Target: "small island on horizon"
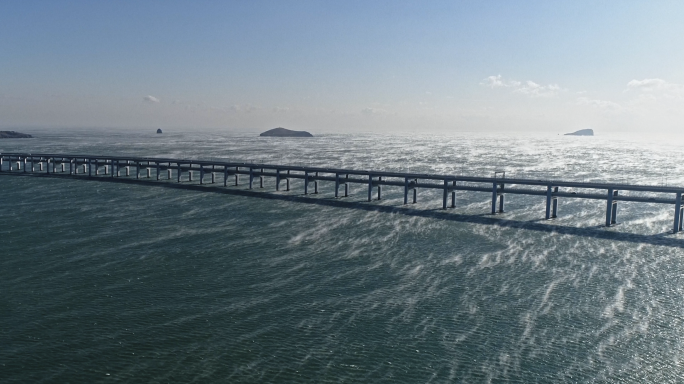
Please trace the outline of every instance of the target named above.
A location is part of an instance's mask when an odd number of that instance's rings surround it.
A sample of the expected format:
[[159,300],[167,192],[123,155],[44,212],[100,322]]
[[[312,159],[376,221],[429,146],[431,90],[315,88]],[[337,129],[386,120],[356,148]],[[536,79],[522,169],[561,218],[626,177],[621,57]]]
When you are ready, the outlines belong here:
[[269,137],[313,137],[313,135],[306,131],[296,131],[287,129],[280,127],[271,129],[260,134],[260,136]]
[[594,136],[594,134],[593,129],[582,129],[571,133],[567,133],[564,135],[581,136]]
[[13,131],[0,131],[0,138],[4,139],[9,138],[33,138],[33,136],[29,134],[26,134]]

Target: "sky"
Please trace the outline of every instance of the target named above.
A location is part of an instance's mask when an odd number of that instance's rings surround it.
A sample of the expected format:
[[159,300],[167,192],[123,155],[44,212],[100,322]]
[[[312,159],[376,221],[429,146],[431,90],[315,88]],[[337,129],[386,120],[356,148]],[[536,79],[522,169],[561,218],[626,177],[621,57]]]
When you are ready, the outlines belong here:
[[587,128],[606,133],[634,132],[666,134],[684,129],[684,2],[680,1],[368,1],[172,1],[79,1],[1,0],[0,5],[0,129],[82,127],[163,128],[181,130],[214,129],[257,132],[276,127],[323,133],[387,133],[529,132],[562,133]]

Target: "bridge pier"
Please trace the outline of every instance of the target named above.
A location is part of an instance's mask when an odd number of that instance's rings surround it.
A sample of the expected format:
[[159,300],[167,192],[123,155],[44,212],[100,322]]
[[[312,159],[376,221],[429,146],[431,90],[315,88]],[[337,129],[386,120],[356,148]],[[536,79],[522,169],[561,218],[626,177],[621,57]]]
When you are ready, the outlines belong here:
[[307,171],[305,171],[304,176],[304,195],[306,195],[308,194],[309,176],[309,172]]
[[340,184],[344,184],[344,197],[348,197],[348,190],[349,192],[348,185],[348,174],[346,175],[344,180],[343,183],[340,179],[340,175],[342,174],[336,173],[335,182],[335,198],[339,197],[339,188]]
[[404,204],[408,204],[408,195],[410,190],[414,191],[413,192],[413,203],[415,204],[417,201],[417,191],[415,186],[417,182],[417,179],[414,179],[410,182],[408,177],[405,178],[404,199]]
[[286,191],[290,191],[290,180],[289,176],[290,174],[290,170],[287,170],[287,174],[288,176],[286,180]]
[[373,176],[369,174],[368,179],[368,202],[372,201],[372,197],[373,181]]
[[239,167],[236,167],[235,180],[235,186],[238,186],[239,182]]
[[557,198],[554,193],[558,192],[558,187],[554,187],[550,185],[547,186],[546,203],[546,208],[545,219],[548,220],[552,218],[557,218]]
[[340,174],[336,173],[335,180],[335,198],[338,198],[339,196]]
[[253,181],[254,177],[253,170],[250,166],[249,173],[249,189],[251,190],[253,187]]
[[612,189],[608,189],[607,203],[606,214],[606,227],[610,227],[612,224],[616,224],[617,206],[617,202],[614,201],[614,197],[618,197],[618,191],[611,188]]
[[181,165],[180,163],[177,163],[177,182],[180,183],[181,183],[182,170]]
[[263,174],[264,170],[262,167],[260,170],[259,178],[260,184],[260,188],[263,188],[263,183],[264,179]]
[[200,173],[199,180],[201,186],[203,184],[204,174],[205,174],[204,165],[200,165]]
[[505,186],[503,183],[500,184],[501,188],[501,193],[498,189],[500,183],[494,182],[493,185],[492,190],[491,213],[493,215],[497,213],[497,199],[498,201],[498,213],[504,213],[504,193],[503,193]]
[[682,230],[682,217],[684,213],[684,209],[682,209],[682,193],[680,192],[676,194],[675,205],[675,211],[673,229],[673,233],[677,233]]
[[[316,178],[314,181],[314,194],[318,194],[318,181]],[[318,172],[315,172],[315,177],[317,178],[319,174]]]
[[281,179],[280,174],[280,169],[276,169],[276,191],[279,191],[280,179]]
[[377,200],[381,200],[382,196],[381,197],[382,187],[381,183],[382,181],[382,176],[380,176],[378,177],[377,194]]

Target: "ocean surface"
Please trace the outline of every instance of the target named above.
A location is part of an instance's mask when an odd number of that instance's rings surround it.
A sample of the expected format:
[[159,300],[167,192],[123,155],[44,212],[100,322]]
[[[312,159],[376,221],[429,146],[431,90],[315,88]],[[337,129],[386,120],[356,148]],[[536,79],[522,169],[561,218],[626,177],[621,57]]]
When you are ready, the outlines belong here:
[[[544,197],[508,195],[506,214],[489,216],[490,194],[458,191],[456,209],[441,210],[441,191],[418,190],[418,204],[403,206],[403,188],[383,187],[383,201],[367,203],[365,186],[352,185],[350,198],[334,199],[332,183],[320,182],[320,194],[303,196],[302,181],[293,181],[289,192],[275,192],[272,180],[266,179],[264,189],[245,196],[246,184],[224,188],[220,184],[193,189],[169,188],[164,180],[155,185],[68,178],[30,177],[0,174],[0,382],[5,383],[163,383],[170,382],[291,383],[389,382],[393,383],[500,382],[539,383],[675,383],[684,381],[684,234],[671,235],[673,206],[620,202],[617,227],[605,228],[605,201],[560,199],[558,219],[544,221]],[[680,141],[632,140],[609,137],[532,136],[462,134],[447,136],[324,135],[310,139],[259,138],[252,134],[166,131],[48,129],[27,131],[37,138],[0,141],[0,152],[65,153],[174,157],[487,176],[504,169],[507,176],[684,186],[684,147]]]

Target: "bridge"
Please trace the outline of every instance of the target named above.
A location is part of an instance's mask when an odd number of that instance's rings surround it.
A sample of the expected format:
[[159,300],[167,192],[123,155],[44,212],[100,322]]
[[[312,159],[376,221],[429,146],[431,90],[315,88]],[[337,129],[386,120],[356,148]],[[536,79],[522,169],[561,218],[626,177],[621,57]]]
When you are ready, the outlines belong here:
[[[484,192],[491,194],[491,215],[504,213],[506,194],[539,196],[545,199],[545,220],[556,218],[558,214],[558,202],[560,198],[606,200],[605,226],[609,227],[617,222],[618,202],[636,202],[674,205],[673,233],[681,232],[683,223],[682,195],[684,187],[588,182],[518,178],[506,178],[504,172],[496,172],[493,177],[481,177],[347,169],[221,161],[122,156],[105,156],[56,154],[0,153],[0,172],[12,172],[79,175],[90,178],[99,177],[125,177],[139,179],[143,178],[178,182],[213,183],[222,182],[224,186],[241,184],[240,176],[248,177],[248,188],[253,189],[256,183],[262,188],[266,177],[275,179],[275,189],[279,191],[283,183],[286,191],[290,191],[290,179],[303,180],[303,194],[319,193],[319,181],[334,182],[334,194],[336,198],[348,196],[350,184],[360,184],[367,188],[367,198],[369,202],[375,199],[382,200],[382,186],[403,188],[403,204],[416,203],[419,189],[434,189],[442,191],[442,209],[456,208],[456,191]],[[643,193],[647,195],[619,194],[620,191]]]

